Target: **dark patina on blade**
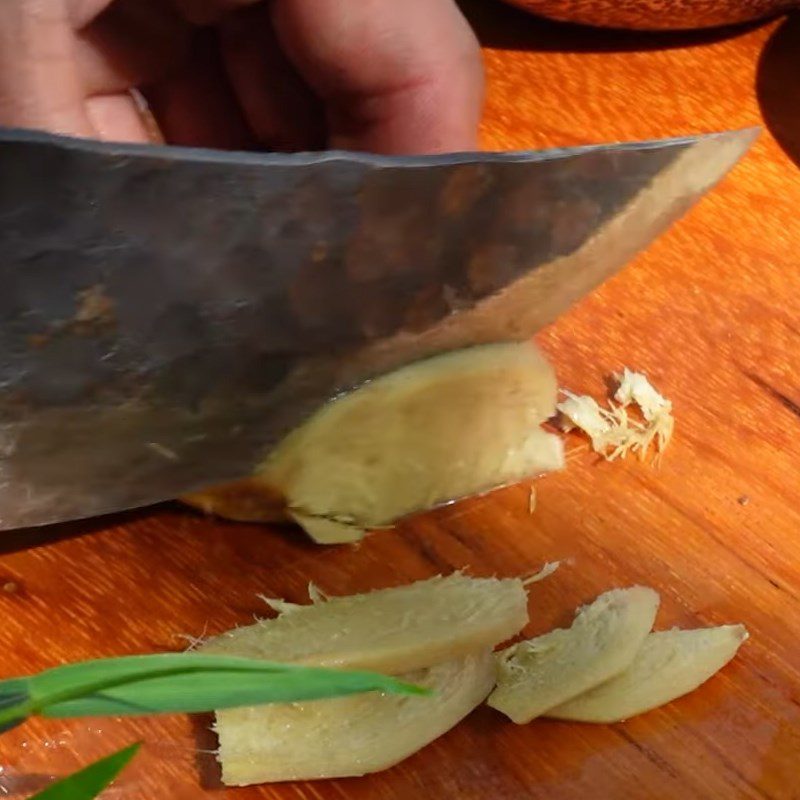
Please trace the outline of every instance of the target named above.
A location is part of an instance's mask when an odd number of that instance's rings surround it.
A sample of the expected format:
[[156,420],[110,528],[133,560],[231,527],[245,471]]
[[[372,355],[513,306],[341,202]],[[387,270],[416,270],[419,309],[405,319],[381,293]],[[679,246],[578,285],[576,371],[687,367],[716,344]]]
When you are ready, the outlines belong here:
[[476,153],[406,158],[337,153],[284,155],[231,153],[167,147],[103,144],[22,131],[0,130],[0,529],[37,525],[141,506],[249,474],[273,444],[332,395],[377,373],[445,349],[528,336],[618,269],[726,173],[754,139],[753,130],[643,143],[506,154]]

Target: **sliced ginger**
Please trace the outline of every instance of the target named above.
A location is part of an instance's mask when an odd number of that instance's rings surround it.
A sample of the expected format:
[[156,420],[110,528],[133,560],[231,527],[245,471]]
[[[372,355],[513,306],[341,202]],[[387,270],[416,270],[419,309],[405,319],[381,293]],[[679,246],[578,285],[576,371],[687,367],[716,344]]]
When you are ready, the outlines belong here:
[[518,579],[472,578],[459,572],[445,577],[437,577],[408,585],[361,594],[330,598],[313,604],[292,606],[276,618],[233,630],[206,642],[202,651],[321,666],[372,670],[394,674],[413,670],[487,649],[515,635],[528,622],[527,597],[522,581]]
[[249,521],[293,518],[321,543],[352,541],[360,537],[366,528],[387,526],[406,515],[563,467],[563,447],[559,437],[544,432],[539,425],[555,413],[557,388],[553,371],[532,342],[483,345],[436,356],[394,371],[336,399],[285,438],[251,478],[189,496],[184,500],[210,513]]
[[601,595],[592,603],[580,609],[571,627],[567,629],[557,629],[541,636],[515,644],[498,654],[498,685],[489,697],[488,704],[507,715],[516,724],[526,723],[555,707],[620,673],[630,665],[651,630],[659,604],[658,594],[650,588],[638,587],[612,590]]
[[264,598],[279,617],[228,632],[203,644],[202,651],[306,664],[382,671],[434,690],[430,696],[404,696],[373,693],[306,702],[222,710],[215,715],[224,784],[233,785],[362,775],[390,767],[446,732],[490,694],[488,703],[521,724],[538,716],[611,723],[659,706],[695,689],[729,661],[748,635],[741,624],[689,631],[650,632],[659,602],[657,593],[643,586],[609,591],[578,611],[572,626],[520,643],[494,655],[491,648],[520,630],[527,620],[525,585],[549,575],[558,564],[550,564],[527,581],[470,578],[460,573],[360,595],[330,598],[310,583],[309,606]]
[[280,614],[277,618],[232,631],[202,645],[202,651],[334,667],[371,669],[404,676],[408,681],[433,689],[431,696],[404,697],[372,693],[310,702],[223,710],[215,714],[224,783],[229,785],[359,775],[390,767],[444,733],[486,698],[494,684],[497,669],[491,647],[519,631],[527,621],[527,597],[521,579],[477,579],[457,573],[396,588],[343,597],[328,597],[313,585],[309,585],[310,606],[265,599]]
[[486,650],[404,674],[402,679],[434,690],[431,696],[414,697],[373,693],[299,703],[233,709],[216,712],[216,725],[223,782],[228,785],[244,785],[261,782],[358,776],[387,768],[412,754],[451,728],[486,698],[495,680],[495,663],[491,650]]
[[732,659],[748,635],[744,625],[727,625],[718,627],[690,630],[671,630],[651,633],[628,668],[612,679],[548,711],[547,716],[559,719],[601,723],[609,723],[621,721],[668,703],[696,689],[723,667]]

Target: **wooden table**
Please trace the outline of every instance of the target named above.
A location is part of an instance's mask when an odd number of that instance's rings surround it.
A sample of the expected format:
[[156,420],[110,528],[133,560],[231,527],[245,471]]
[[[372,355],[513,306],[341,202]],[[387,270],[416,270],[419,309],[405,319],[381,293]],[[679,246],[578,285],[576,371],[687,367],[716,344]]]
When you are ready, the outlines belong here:
[[210,521],[176,507],[29,536],[4,535],[0,541],[0,674],[27,672],[64,660],[179,647],[178,633],[201,634],[248,622],[264,610],[258,592],[299,600],[309,579],[335,594],[391,585],[468,565],[475,574],[513,575],[555,558],[567,562],[557,575],[532,589],[532,633],[566,621],[575,606],[608,587],[643,582],[662,593],[661,626],[745,622],[753,635],[734,662],[696,694],[625,724],[600,727],[544,722],[518,727],[483,707],[450,733],[394,769],[368,778],[234,790],[218,789],[206,719],[169,718],[28,724],[0,740],[0,794],[20,798],[49,779],[134,739],[146,739],[145,751],[110,798],[166,798],[481,798],[716,798],[800,798],[800,172],[800,19],[743,30],[651,38],[566,29],[478,1],[468,8],[485,43],[489,82],[483,144],[500,149],[644,138],[761,124],[767,128],[754,149],[721,186],[633,264],[538,337],[558,368],[562,386],[602,395],[604,376],[624,365],[646,370],[676,406],[677,436],[660,470],[633,462],[599,464],[586,453],[538,485],[538,509],[528,515],[528,486],[519,486],[425,515],[367,539],[361,546],[319,550],[293,532]]

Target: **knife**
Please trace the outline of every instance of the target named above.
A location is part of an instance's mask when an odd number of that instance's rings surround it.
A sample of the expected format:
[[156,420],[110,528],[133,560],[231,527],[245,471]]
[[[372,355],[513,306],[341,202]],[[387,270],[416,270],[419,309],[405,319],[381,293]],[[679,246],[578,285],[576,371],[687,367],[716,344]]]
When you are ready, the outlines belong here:
[[232,153],[179,147],[100,143],[22,130],[0,129],[0,529],[34,526],[139,507],[250,474],[279,439],[332,397],[380,373],[434,353],[485,342],[527,338],[624,265],[724,175],[747,149],[757,134],[755,129],[656,141],[537,151],[393,157],[336,152],[305,154]]

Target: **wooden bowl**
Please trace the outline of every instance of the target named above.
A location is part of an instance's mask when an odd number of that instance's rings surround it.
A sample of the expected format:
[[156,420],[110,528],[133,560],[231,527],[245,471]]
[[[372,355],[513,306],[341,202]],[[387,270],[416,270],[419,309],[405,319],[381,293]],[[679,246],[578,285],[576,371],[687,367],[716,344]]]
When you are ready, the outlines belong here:
[[778,13],[800,6],[799,0],[505,0],[512,4],[530,12],[556,20],[602,27],[647,30],[683,30],[715,27],[747,22]]

